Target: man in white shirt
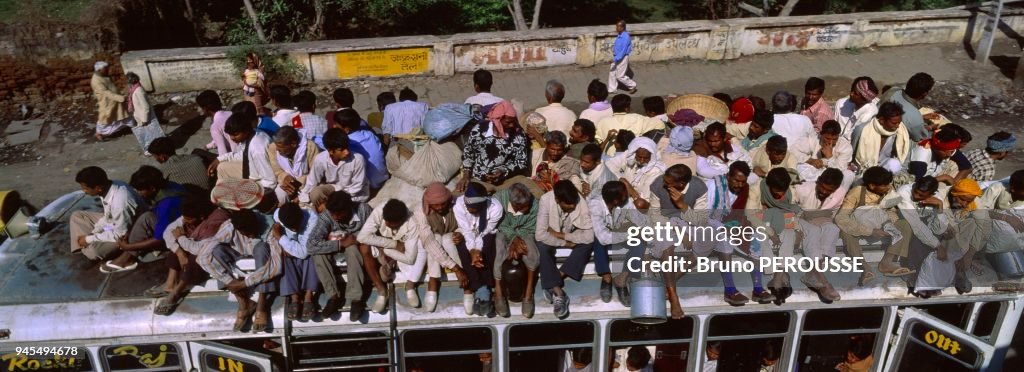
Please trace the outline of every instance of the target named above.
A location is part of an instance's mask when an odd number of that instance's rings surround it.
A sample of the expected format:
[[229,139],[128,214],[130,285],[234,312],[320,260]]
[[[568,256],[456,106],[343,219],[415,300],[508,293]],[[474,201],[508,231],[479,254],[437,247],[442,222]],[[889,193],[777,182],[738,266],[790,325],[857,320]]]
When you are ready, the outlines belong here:
[[737,161],[746,163],[750,163],[750,155],[738,144],[728,140],[726,126],[721,123],[713,123],[706,128],[704,136],[701,140],[706,149],[706,153],[700,155],[697,160],[696,174],[700,177],[706,180],[710,180],[728,173],[731,165]]
[[799,142],[804,138],[813,137],[815,131],[811,120],[806,116],[794,111],[796,108],[796,97],[788,92],[781,91],[776,93],[773,97],[772,103],[774,116],[774,123],[772,126],[772,131],[781,136],[785,137],[790,144],[794,144]]
[[466,99],[465,104],[488,106],[501,102],[503,99],[490,93],[493,81],[492,75],[488,70],[480,69],[475,71],[473,77],[474,89],[477,94]]
[[[835,215],[841,206],[847,190],[844,174],[839,169],[825,168],[815,182],[806,182],[792,187],[794,203],[799,205],[802,211],[796,219],[797,226],[795,247],[801,247],[804,256],[820,261],[836,256],[837,244],[840,238],[840,231],[834,220]],[[820,300],[826,304],[839,300],[840,296],[823,273],[812,268],[800,280],[810,289],[818,294]],[[823,127],[822,133],[826,133]]]
[[323,203],[332,192],[339,191],[345,191],[350,194],[354,202],[366,202],[369,198],[369,188],[365,171],[365,161],[362,156],[349,150],[349,139],[340,128],[331,128],[324,135],[324,143],[327,150],[318,154],[314,159],[312,169],[299,195],[300,202],[309,203],[321,212]]
[[323,290],[314,265],[314,260],[307,250],[307,243],[317,221],[317,215],[315,211],[301,208],[295,203],[285,203],[274,214],[275,223],[272,229],[272,236],[276,238],[282,250],[285,254],[282,260],[282,275],[280,279],[279,295],[289,299],[287,306],[286,319],[291,320],[308,321],[317,313],[317,294]]
[[835,120],[840,124],[841,130],[841,137],[852,143],[852,135],[854,128],[870,123],[875,117],[878,111],[878,97],[879,91],[874,82],[870,77],[862,76],[855,79],[852,84],[849,96],[841,98],[836,101],[835,110]]
[[[554,184],[554,189],[541,197],[537,219],[536,240],[541,259],[540,264],[541,282],[545,295],[553,305],[554,315],[562,320],[569,315],[569,296],[563,289],[565,277],[579,281],[590,258],[593,247],[594,235],[588,204],[581,199],[579,192],[572,183],[566,180],[561,180]],[[557,249],[572,249],[571,255],[563,263],[561,267],[557,267],[555,254]]]
[[825,120],[817,139],[807,138],[791,147],[790,151],[796,163],[796,168],[802,180],[814,182],[826,168],[836,168],[845,174],[843,186],[848,186],[855,178],[853,172],[848,169],[853,157],[853,149],[849,141],[842,137],[840,125],[836,120]]
[[277,180],[268,151],[271,141],[268,135],[255,129],[258,118],[250,113],[237,112],[228,118],[224,131],[239,145],[233,152],[219,155],[216,160],[212,162],[208,169],[211,176],[217,174],[219,178],[234,179],[249,179],[258,182],[260,186],[271,191],[277,186]]
[[580,192],[585,199],[600,199],[601,191],[605,183],[616,179],[615,177],[602,162],[602,152],[599,146],[595,144],[589,144],[582,149],[579,163],[580,167],[580,172],[569,179]]
[[297,200],[299,192],[306,181],[311,170],[314,159],[319,150],[314,142],[306,138],[302,133],[290,126],[282,126],[274,136],[274,142],[268,150],[272,158],[272,165],[277,173],[278,181],[278,186],[275,191],[279,204]]
[[[496,235],[498,225],[504,213],[504,208],[500,201],[487,195],[486,189],[481,183],[473,182],[467,186],[466,193],[455,200],[453,210],[460,234],[457,239],[453,238],[461,263],[469,279],[469,285],[464,291],[464,309],[467,315],[491,316],[494,308],[490,289],[494,287],[493,265],[496,254]],[[473,299],[472,304],[467,300]]]
[[565,88],[563,84],[556,80],[550,80],[546,83],[545,92],[545,97],[548,103],[547,106],[537,108],[535,111],[544,116],[549,131],[560,131],[564,134],[568,135],[572,128],[573,124],[577,118],[576,114],[561,103],[565,96]]
[[[402,202],[396,199],[389,199],[386,203],[373,210],[357,236],[359,242],[370,246],[374,256],[379,257],[385,261],[384,267],[390,268],[392,261],[397,263],[400,273],[396,275],[395,282],[405,281],[406,298],[408,306],[415,308],[421,304],[415,287],[425,269],[427,255],[419,243],[417,223],[412,220],[412,214]],[[378,299],[372,308],[374,312],[383,313],[387,305],[387,291],[378,293]],[[378,288],[385,288],[383,281],[377,276],[370,277],[381,282],[373,284]]]
[[292,120],[299,115],[299,111],[295,109],[292,100],[291,91],[287,86],[281,85],[275,85],[270,88],[270,94],[271,102],[276,109],[272,119],[279,127],[288,126],[292,126]]
[[390,104],[384,109],[382,126],[383,140],[385,148],[390,144],[392,137],[396,136],[409,134],[418,128],[422,127],[424,118],[429,108],[427,103],[423,102],[417,102],[418,98],[417,94],[407,86],[399,92],[399,102]]
[[640,227],[649,226],[647,216],[637,210],[627,191],[627,187],[622,181],[610,181],[602,186],[600,198],[587,198],[595,237],[594,252],[595,272],[602,277],[600,292],[602,301],[606,303],[611,301],[613,285],[616,291],[619,302],[625,307],[630,307],[630,295],[628,285],[626,281],[629,272],[624,264],[620,274],[613,279],[610,267],[609,250],[628,249],[626,262],[635,257],[643,259],[644,245],[627,246],[627,229],[632,226]]
[[76,179],[85,195],[101,197],[103,213],[81,210],[72,212],[70,220],[70,239],[72,253],[80,251],[91,260],[103,259],[118,251],[118,240],[127,235],[130,226],[138,215],[145,211],[146,204],[133,188],[120,181],[110,181],[104,169],[90,165],[77,173]]

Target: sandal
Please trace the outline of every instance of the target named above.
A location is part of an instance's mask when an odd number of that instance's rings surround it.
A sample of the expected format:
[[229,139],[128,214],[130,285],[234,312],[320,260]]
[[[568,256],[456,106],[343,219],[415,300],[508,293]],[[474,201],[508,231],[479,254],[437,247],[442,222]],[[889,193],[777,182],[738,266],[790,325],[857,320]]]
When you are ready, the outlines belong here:
[[909,275],[915,274],[917,270],[911,270],[905,267],[900,267],[896,269],[888,272],[879,270],[884,276],[889,277],[903,277]]
[[302,306],[302,311],[299,320],[303,322],[306,322],[312,319],[316,314],[316,304],[312,302],[304,302]]
[[154,309],[154,315],[168,316],[172,314],[176,309],[183,301],[185,295],[181,295],[175,302],[169,302],[167,297],[162,298],[158,301],[157,305]]
[[154,298],[162,298],[168,296],[169,292],[165,289],[164,290],[163,284],[157,284],[143,292],[144,296]]
[[101,273],[107,274],[111,274],[121,272],[125,272],[134,270],[139,266],[137,261],[123,267],[113,264],[113,259],[100,265],[99,269]]
[[251,329],[252,333],[258,333],[267,332],[268,326],[268,314],[264,312],[256,312]]
[[290,302],[286,307],[286,320],[293,321],[298,320],[299,314],[300,316],[301,307],[300,303],[296,302]]
[[250,309],[246,311],[240,310],[239,311],[236,316],[236,320],[233,329],[235,332],[239,332],[243,329],[246,324],[250,322],[255,312],[257,307],[255,302]]
[[870,269],[867,269],[867,270],[863,272],[859,278],[857,283],[859,287],[862,287],[874,280],[876,276],[874,272]]

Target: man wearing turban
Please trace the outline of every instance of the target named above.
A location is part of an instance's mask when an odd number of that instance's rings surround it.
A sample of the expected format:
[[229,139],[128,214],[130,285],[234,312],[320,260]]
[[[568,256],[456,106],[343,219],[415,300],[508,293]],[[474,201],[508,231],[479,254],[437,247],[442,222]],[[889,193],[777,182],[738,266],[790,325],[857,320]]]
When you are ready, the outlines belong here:
[[995,177],[995,161],[999,161],[1008,157],[1010,152],[1014,150],[1016,145],[1016,138],[1011,134],[1004,131],[1000,131],[988,137],[985,148],[966,151],[964,155],[970,161],[972,166],[970,176],[973,179],[979,182],[992,181]]
[[94,73],[91,79],[90,85],[97,103],[98,114],[95,137],[101,141],[126,127],[134,125],[134,120],[129,116],[125,105],[126,97],[120,93],[110,77],[110,68],[108,63],[104,61],[97,61],[94,65]]

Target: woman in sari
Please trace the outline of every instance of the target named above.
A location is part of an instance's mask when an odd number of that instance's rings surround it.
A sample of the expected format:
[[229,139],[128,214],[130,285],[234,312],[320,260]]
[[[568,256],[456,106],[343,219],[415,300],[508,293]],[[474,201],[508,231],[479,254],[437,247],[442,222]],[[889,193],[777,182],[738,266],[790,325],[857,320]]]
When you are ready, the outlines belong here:
[[268,96],[265,82],[264,67],[259,56],[254,52],[250,52],[246,57],[246,69],[241,73],[243,94],[245,100],[251,102],[256,106],[258,115],[266,115],[266,110],[265,106],[267,96]]

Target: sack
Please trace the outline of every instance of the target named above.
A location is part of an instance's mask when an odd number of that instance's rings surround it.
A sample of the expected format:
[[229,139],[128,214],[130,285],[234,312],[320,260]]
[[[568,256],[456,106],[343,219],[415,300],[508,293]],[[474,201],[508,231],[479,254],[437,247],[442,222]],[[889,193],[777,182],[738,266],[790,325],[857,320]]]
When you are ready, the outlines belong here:
[[467,123],[474,119],[472,112],[471,106],[467,104],[461,104],[447,103],[430,110],[426,113],[423,123],[423,132],[435,141],[441,141],[460,131]]
[[136,136],[138,141],[144,152],[147,152],[149,144],[156,138],[164,137],[165,135],[157,119],[154,119],[144,125],[132,127],[132,133]]
[[410,159],[403,161],[399,169],[393,173],[393,178],[399,178],[415,186],[424,187],[434,182],[446,183],[458,173],[462,165],[462,150],[457,144],[450,142],[439,144],[430,140],[426,145],[419,149]]

